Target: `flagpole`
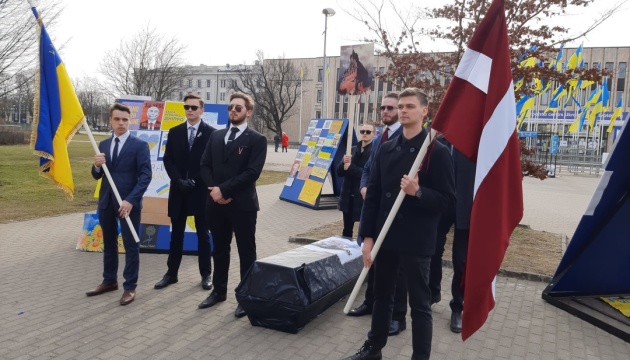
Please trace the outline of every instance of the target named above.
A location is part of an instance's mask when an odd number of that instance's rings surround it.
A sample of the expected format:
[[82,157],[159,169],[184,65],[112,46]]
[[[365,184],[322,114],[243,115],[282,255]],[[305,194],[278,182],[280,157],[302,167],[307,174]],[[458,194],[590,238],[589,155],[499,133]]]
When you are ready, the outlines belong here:
[[352,133],[354,131],[354,127],[356,103],[356,95],[353,94],[349,96],[348,113],[348,133],[347,142],[346,155],[351,155],[352,141],[353,140]]
[[[401,189],[390,211],[374,245],[370,255],[372,260],[375,259],[384,239],[387,234],[396,215],[406,195],[404,191]],[[427,135],[409,172],[408,176],[413,178],[418,171],[423,160],[424,160],[428,147],[436,137],[437,131],[433,129],[431,129],[429,134]],[[369,268],[364,267],[353,289],[343,310],[346,315],[349,312],[367,275]]]
[[[110,185],[113,192],[120,206],[122,204],[122,200],[115,184],[112,178],[108,168],[106,164],[103,164],[101,167],[105,173]],[[83,126],[85,129],[95,152],[96,155],[101,153],[98,147],[91,131],[84,117],[83,119]],[[129,216],[128,215],[125,219],[137,244],[140,241],[134,226]]]

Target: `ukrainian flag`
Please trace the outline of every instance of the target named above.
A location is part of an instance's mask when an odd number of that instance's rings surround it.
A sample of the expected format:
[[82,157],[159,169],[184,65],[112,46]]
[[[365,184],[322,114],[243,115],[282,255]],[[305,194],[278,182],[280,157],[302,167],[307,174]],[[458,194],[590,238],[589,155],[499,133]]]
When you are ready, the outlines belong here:
[[74,187],[67,146],[76,131],[84,124],[84,113],[64,65],[49,36],[36,9],[32,7],[33,12],[38,21],[40,31],[39,60],[40,68],[36,78],[36,89],[34,109],[34,126],[31,138],[31,146],[34,150],[35,155],[40,156],[40,174],[51,179],[55,184],[63,189],[69,199],[73,199]]

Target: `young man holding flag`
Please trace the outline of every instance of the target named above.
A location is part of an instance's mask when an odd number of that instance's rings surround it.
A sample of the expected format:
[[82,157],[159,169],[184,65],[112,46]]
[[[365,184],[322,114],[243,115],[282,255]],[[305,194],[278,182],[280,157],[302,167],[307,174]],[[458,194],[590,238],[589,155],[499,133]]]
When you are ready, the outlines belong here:
[[408,88],[399,94],[398,114],[403,130],[402,135],[391,141],[385,142],[374,157],[361,220],[360,233],[364,238],[363,252],[364,266],[368,267],[372,265],[371,253],[375,240],[381,231],[401,189],[406,194],[398,212],[384,240],[375,262],[375,290],[371,329],[367,340],[357,354],[346,359],[382,359],[381,349],[386,346],[394,303],[394,295],[398,271],[403,272],[407,282],[412,322],[413,359],[429,359],[431,351],[432,330],[431,293],[428,285],[430,260],[435,250],[437,227],[440,216],[454,199],[454,183],[453,170],[448,149],[437,141],[432,145],[424,162],[417,175],[411,177],[407,175],[428,133],[422,126],[428,111],[428,100],[426,94],[415,88]]

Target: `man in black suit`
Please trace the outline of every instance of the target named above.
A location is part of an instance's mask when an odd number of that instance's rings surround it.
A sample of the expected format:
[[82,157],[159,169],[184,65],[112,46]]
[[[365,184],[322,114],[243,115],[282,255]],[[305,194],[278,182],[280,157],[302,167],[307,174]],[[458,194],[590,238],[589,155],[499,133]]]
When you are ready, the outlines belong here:
[[[199,304],[199,308],[206,308],[226,300],[231,240],[234,232],[239,255],[241,280],[256,259],[256,249],[255,236],[257,213],[259,206],[255,185],[262,171],[265,162],[267,149],[266,138],[262,135],[248,127],[247,120],[253,115],[254,103],[250,96],[236,91],[230,97],[230,103],[228,107],[230,124],[229,128],[216,131],[211,135],[201,161],[201,174],[209,192],[206,209],[208,224],[214,240],[214,251],[215,271],[213,275],[214,288],[209,297]],[[235,312],[236,317],[243,317],[245,312],[239,303]]]
[[[363,169],[360,184],[360,191],[363,198],[365,198],[367,190],[367,185],[373,161],[381,146],[385,142],[397,138],[402,132],[402,127],[398,120],[398,93],[392,92],[386,95],[382,102],[380,109],[380,114],[381,120],[385,126],[382,135],[374,140],[370,156]],[[395,336],[406,329],[407,295],[406,281],[401,271],[396,280],[396,289],[393,313],[389,331],[389,336]],[[368,272],[365,299],[362,304],[348,312],[348,316],[363,316],[372,313],[374,298],[374,267],[372,266]],[[360,235],[357,240],[361,246],[362,239]]]
[[417,175],[407,175],[428,133],[421,125],[428,111],[427,95],[415,88],[408,88],[399,94],[398,109],[399,120],[403,128],[403,134],[396,139],[383,144],[373,163],[364,204],[360,232],[364,237],[363,253],[364,267],[372,265],[371,253],[375,239],[379,234],[400,190],[406,194],[398,212],[383,242],[375,262],[375,296],[371,328],[366,342],[357,354],[347,359],[382,359],[381,349],[386,345],[394,302],[395,281],[399,266],[407,281],[412,322],[412,359],[430,359],[432,332],[431,293],[428,287],[430,260],[435,249],[437,225],[441,215],[454,198],[454,182],[452,165],[448,148],[436,142],[431,146]]
[[[125,249],[125,266],[123,274],[125,281],[123,285],[124,291],[120,301],[120,305],[127,305],[135,299],[139,268],[139,245],[135,240],[125,218],[129,217],[136,231],[138,233],[142,206],[142,198],[152,178],[152,174],[149,147],[147,143],[131,135],[128,130],[130,119],[130,110],[127,106],[116,103],[110,109],[109,116],[114,136],[103,141],[99,145],[100,153],[95,155],[92,170],[92,175],[96,180],[103,178],[99,194],[98,215],[104,238],[104,263],[103,282],[93,290],[86,293],[87,296],[94,296],[118,289],[117,277],[118,265],[118,221],[120,220],[123,241]],[[122,200],[120,205],[116,199],[108,178],[104,176],[103,164],[106,164]]]
[[154,285],[155,289],[161,289],[178,281],[178,271],[182,258],[184,234],[187,216],[194,216],[196,230],[198,241],[198,261],[202,288],[206,290],[212,290],[211,271],[211,245],[205,213],[205,206],[207,189],[199,172],[201,158],[208,140],[214,129],[200,119],[204,111],[204,104],[200,97],[191,94],[184,97],[184,106],[187,121],[170,129],[163,159],[164,166],[171,180],[168,203],[168,214],[171,219],[172,226],[169,256],[167,262],[168,270],[161,280]]

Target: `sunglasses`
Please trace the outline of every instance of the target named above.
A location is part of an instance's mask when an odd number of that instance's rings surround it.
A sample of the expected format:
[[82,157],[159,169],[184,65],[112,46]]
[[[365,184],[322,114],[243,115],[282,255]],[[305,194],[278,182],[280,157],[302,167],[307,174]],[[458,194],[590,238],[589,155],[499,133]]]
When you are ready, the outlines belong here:
[[393,109],[396,107],[392,106],[382,106],[381,105],[380,110],[383,111],[387,109],[389,111],[395,110]]
[[199,108],[199,106],[193,105],[184,105],[184,109],[187,111],[188,110],[197,111]]
[[233,109],[237,112],[241,112],[243,108],[243,106],[239,105],[229,105],[228,107],[228,111],[232,111]]
[[372,131],[370,130],[360,130],[360,132],[359,130],[360,134],[368,134],[368,135],[372,133]]

